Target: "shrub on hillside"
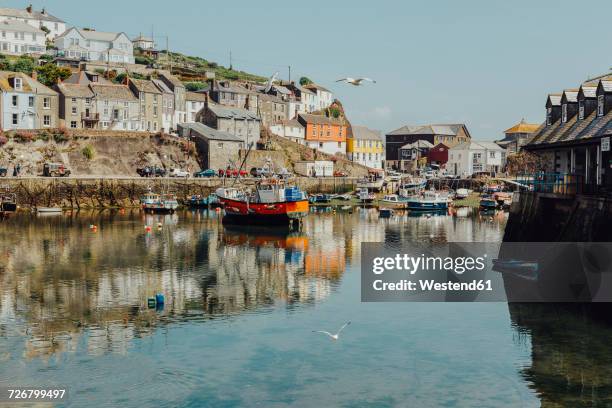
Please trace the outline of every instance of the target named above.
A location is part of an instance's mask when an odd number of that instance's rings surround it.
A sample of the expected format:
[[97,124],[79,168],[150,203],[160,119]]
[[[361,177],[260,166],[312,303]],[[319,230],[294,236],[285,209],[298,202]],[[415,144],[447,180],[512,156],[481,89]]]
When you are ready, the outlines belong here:
[[0,146],[4,146],[8,141],[8,138],[2,134],[0,136]]
[[84,147],[82,151],[83,156],[88,160],[92,160],[93,159],[95,155],[95,151],[93,147],[90,145],[88,145]]

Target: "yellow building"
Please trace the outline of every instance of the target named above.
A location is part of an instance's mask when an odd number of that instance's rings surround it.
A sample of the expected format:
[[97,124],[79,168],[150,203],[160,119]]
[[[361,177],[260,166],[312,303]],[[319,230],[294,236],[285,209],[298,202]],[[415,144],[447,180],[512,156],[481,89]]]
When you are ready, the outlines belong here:
[[370,129],[363,126],[351,126],[348,134],[347,143],[347,155],[350,161],[372,168],[379,169],[383,169],[384,153],[385,151],[383,139],[380,131]]

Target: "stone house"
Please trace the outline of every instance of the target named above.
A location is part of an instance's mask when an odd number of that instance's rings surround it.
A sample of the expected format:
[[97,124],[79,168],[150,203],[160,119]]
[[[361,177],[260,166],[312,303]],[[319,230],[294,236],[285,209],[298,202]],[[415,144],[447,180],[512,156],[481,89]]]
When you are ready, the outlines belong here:
[[142,130],[147,130],[142,125],[140,118],[139,104],[139,99],[135,97],[133,93],[127,85],[112,85],[96,83],[92,83],[88,85],[94,94],[93,101],[93,112],[98,113],[99,121],[99,128],[103,129],[118,130],[129,130],[133,131]]
[[200,157],[202,161],[200,164],[203,169],[224,169],[230,165],[230,161],[238,161],[240,150],[245,148],[244,141],[240,138],[227,132],[214,129],[201,123],[192,123],[187,125],[190,138],[194,141]]
[[289,104],[280,97],[269,94],[258,94],[258,113],[264,126],[268,126],[273,123],[286,120],[288,119]]
[[163,128],[162,115],[162,98],[163,94],[151,80],[145,80],[128,78],[127,82],[130,89],[139,101],[139,114],[140,128],[150,132],[158,132]]
[[525,143],[541,125],[539,124],[526,123],[524,119],[519,123],[504,131],[505,138],[497,141],[496,142],[498,145],[505,149],[507,154],[516,154]]
[[174,122],[174,94],[170,88],[160,79],[153,79],[151,80],[160,91],[161,91],[162,95],[161,113],[162,119],[162,131],[166,133],[170,133],[176,130],[176,125]]
[[241,139],[244,143],[247,146],[258,141],[260,137],[260,131],[261,121],[259,117],[253,113],[245,109],[236,108],[224,106],[207,102],[204,108],[200,111],[196,117],[197,121],[202,123],[212,128],[229,133]]
[[271,124],[269,128],[271,133],[278,136],[286,138],[296,143],[305,144],[305,129],[303,125],[296,119],[282,121]]
[[0,89],[1,95],[0,102],[2,114],[0,124],[1,130],[22,129],[32,129],[51,128],[59,126],[58,109],[58,93],[23,73],[0,71]]
[[196,122],[196,117],[198,113],[203,109],[207,100],[207,96],[206,93],[200,92],[186,92],[186,109],[187,123],[192,123]]
[[174,112],[174,116],[173,123],[175,124],[187,122],[186,105],[186,90],[184,85],[178,78],[166,71],[157,71],[158,78],[165,83],[168,88],[174,93],[174,102],[173,106]]

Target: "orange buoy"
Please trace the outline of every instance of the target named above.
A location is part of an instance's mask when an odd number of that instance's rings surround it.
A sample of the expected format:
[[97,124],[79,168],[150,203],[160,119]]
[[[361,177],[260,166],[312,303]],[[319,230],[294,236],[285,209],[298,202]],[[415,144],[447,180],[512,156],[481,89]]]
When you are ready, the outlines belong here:
[[215,210],[217,213],[221,211],[221,210],[218,206]]
[[145,230],[146,232],[150,232],[151,231],[151,227],[147,225],[146,227],[145,225]]

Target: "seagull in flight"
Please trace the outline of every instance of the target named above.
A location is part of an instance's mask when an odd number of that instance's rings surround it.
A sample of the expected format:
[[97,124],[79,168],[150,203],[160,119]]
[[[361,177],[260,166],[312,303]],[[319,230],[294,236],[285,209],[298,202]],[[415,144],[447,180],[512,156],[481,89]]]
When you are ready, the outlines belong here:
[[351,324],[350,320],[349,322],[345,323],[338,331],[336,334],[333,334],[326,331],[312,331],[315,333],[320,333],[324,334],[328,336],[333,340],[335,341],[339,340],[339,336],[341,332],[342,332],[344,328]]
[[376,83],[376,81],[372,79],[368,78],[356,78],[346,77],[348,78],[343,78],[336,81],[337,82],[345,82],[348,84],[355,86],[361,86],[363,81],[372,82],[372,83]]

